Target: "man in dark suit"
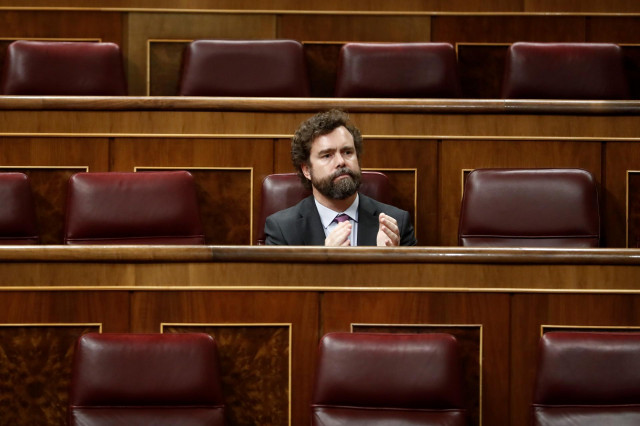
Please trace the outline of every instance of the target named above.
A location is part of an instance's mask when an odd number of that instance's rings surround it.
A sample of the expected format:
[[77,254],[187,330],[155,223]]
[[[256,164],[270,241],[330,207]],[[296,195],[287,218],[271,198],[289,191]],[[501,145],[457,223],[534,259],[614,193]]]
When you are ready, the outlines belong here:
[[357,246],[371,245],[383,246],[416,245],[416,240],[408,212],[377,201],[357,192],[361,181],[360,157],[362,149],[362,137],[359,130],[350,122],[347,114],[337,109],[317,114],[301,124],[292,140],[292,161],[304,185],[311,188],[313,194],[294,206],[271,215],[265,220],[266,245],[296,245]]

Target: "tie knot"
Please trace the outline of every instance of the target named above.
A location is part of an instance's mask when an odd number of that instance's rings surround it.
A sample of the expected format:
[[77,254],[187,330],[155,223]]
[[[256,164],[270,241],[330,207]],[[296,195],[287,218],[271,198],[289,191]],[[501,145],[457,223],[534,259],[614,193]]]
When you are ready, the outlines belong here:
[[337,215],[334,220],[335,221],[338,223],[344,222],[349,220],[350,219],[348,215],[343,213],[338,215]]

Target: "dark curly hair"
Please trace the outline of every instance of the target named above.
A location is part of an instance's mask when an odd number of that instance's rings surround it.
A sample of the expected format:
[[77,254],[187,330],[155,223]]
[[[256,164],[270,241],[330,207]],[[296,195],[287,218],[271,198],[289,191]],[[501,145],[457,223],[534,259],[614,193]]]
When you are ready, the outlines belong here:
[[343,126],[349,131],[353,138],[358,162],[360,158],[363,146],[361,133],[350,120],[347,113],[338,109],[333,109],[328,111],[319,113],[313,116],[302,123],[296,131],[292,139],[291,146],[291,157],[293,165],[302,182],[308,190],[311,188],[311,183],[304,175],[302,171],[302,165],[309,163],[311,148],[313,141],[318,137],[330,133],[337,128]]

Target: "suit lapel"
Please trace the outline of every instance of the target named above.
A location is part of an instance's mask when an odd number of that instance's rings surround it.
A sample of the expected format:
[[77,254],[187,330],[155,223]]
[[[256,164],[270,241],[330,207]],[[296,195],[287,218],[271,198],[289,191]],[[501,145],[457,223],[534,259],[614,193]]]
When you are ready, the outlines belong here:
[[358,210],[358,237],[357,242],[358,246],[376,246],[377,244],[376,238],[379,227],[378,216],[378,210],[377,208],[370,198],[360,193],[359,196],[360,200]]
[[308,196],[303,202],[300,207],[298,221],[298,229],[300,229],[303,243],[303,245],[324,245],[325,236],[321,220],[315,204],[313,196]]

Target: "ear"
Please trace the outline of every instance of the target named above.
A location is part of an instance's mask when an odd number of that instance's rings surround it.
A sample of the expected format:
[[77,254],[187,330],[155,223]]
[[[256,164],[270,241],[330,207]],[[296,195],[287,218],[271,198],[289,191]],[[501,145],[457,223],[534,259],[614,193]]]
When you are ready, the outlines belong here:
[[305,177],[310,181],[311,181],[311,176],[310,169],[307,163],[302,163],[301,165],[301,169]]

